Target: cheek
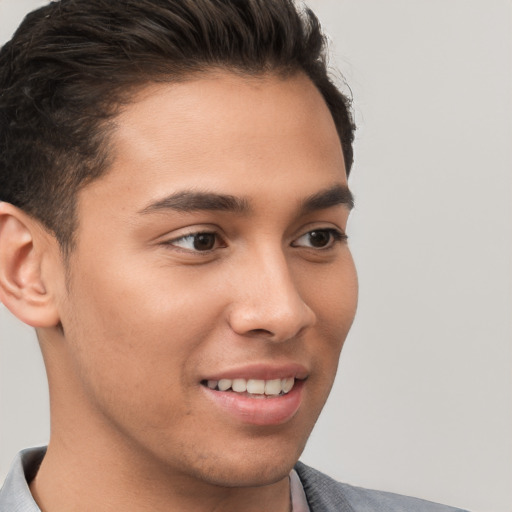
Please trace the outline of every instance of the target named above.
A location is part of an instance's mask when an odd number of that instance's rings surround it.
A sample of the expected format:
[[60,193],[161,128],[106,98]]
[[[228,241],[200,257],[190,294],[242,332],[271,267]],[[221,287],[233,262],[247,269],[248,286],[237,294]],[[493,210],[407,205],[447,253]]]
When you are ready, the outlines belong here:
[[87,386],[95,395],[117,393],[117,400],[142,403],[145,408],[148,395],[156,398],[173,397],[166,390],[177,389],[182,381],[189,379],[199,355],[202,344],[209,334],[218,315],[214,300],[188,278],[177,275],[170,277],[168,269],[144,274],[139,267],[139,272],[118,273],[114,271],[96,277],[92,272],[82,272],[89,277],[86,282],[76,275],[72,283],[67,309],[69,314],[63,321],[67,340],[70,344],[74,361]]
[[318,328],[325,331],[325,336],[341,346],[351,326],[356,313],[358,298],[358,283],[356,269],[351,255],[347,248],[342,257],[331,265],[325,266],[320,265],[316,270],[309,268],[304,272],[301,282],[301,294],[304,300],[316,315]]
[[358,296],[358,284],[357,275],[353,260],[348,250],[341,259],[325,273],[325,269],[319,269],[318,275],[314,276],[310,273],[304,285],[303,299],[315,313],[317,321],[315,328],[317,342],[311,355],[320,369],[319,375],[325,380],[324,385],[330,387],[336,373],[341,350],[353,322],[357,308]]

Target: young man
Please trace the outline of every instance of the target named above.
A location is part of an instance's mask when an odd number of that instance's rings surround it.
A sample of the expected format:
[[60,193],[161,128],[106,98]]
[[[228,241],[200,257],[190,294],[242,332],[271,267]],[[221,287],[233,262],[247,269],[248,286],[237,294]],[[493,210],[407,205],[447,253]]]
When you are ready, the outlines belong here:
[[263,511],[454,510],[424,501],[342,485],[297,462],[332,385],[340,351],[356,311],[357,278],[346,239],[346,223],[353,201],[346,181],[352,164],[353,125],[346,100],[328,78],[324,58],[324,41],[315,17],[308,11],[301,14],[289,0],[61,0],[30,14],[0,56],[0,299],[19,319],[36,328],[47,370],[51,401],[51,437],[47,450],[28,450],[19,455],[0,493],[0,511],[36,511]]

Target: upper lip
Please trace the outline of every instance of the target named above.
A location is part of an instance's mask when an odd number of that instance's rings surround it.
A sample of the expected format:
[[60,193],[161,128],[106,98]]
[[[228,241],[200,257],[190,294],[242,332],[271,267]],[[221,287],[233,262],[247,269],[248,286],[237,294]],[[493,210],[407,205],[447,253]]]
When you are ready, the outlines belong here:
[[309,374],[308,368],[298,363],[291,362],[286,364],[266,363],[256,363],[240,366],[227,368],[223,370],[216,371],[203,377],[201,380],[210,380],[233,379],[240,378],[247,379],[270,380],[294,377],[295,379],[303,380],[307,378]]

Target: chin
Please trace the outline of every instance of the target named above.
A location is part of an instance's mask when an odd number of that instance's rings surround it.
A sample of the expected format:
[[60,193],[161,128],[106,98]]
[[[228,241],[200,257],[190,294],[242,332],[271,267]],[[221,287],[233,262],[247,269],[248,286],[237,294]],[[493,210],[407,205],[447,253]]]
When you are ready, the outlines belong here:
[[287,477],[303,451],[305,441],[300,443],[284,442],[277,448],[275,442],[271,442],[266,446],[248,441],[244,450],[226,450],[213,457],[211,455],[194,461],[190,461],[189,469],[195,479],[199,479],[211,485],[230,488],[243,487],[259,487],[273,484]]
[[287,477],[299,459],[304,449],[314,424],[297,424],[295,428],[283,430],[277,440],[269,435],[268,444],[262,443],[263,439],[253,445],[246,446],[245,451],[241,458],[237,460],[239,467],[236,474],[238,486],[261,486],[273,484]]
[[277,460],[273,459],[262,461],[247,461],[233,465],[227,465],[221,468],[210,468],[205,476],[203,472],[203,479],[208,483],[217,486],[232,488],[253,487],[261,487],[273,484],[287,478],[297,460],[298,459],[294,458],[290,460]]

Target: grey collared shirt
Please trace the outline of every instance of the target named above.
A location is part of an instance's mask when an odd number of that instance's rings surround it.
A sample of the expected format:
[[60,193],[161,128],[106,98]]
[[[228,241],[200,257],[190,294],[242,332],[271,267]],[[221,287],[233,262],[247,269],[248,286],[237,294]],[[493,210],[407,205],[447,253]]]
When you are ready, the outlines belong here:
[[[13,463],[9,473],[0,492],[0,512],[41,512],[33,498],[29,487],[29,483],[35,476],[46,452],[46,448],[42,447],[24,450],[18,454]],[[290,484],[293,512],[310,512],[302,484],[294,469],[290,475]]]
[[43,447],[24,450],[17,455],[6,478],[3,486],[0,490],[0,512],[41,512],[31,494],[28,483],[34,478],[37,471],[46,452],[46,448]]

